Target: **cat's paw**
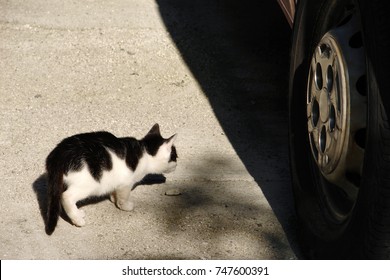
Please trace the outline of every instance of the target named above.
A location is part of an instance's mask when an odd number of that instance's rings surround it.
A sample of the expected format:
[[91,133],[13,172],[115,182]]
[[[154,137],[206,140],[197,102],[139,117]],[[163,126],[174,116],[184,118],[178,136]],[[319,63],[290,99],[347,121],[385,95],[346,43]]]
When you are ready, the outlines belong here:
[[111,193],[110,196],[110,200],[112,203],[116,203],[116,197],[115,193]]
[[75,226],[81,227],[85,225],[86,223],[84,219],[84,218],[86,215],[84,210],[82,210],[78,209],[78,211],[72,214],[70,218],[72,222]]
[[134,208],[134,203],[130,201],[120,202],[119,200],[117,203],[117,207],[122,210],[125,211],[132,211]]
[[77,218],[73,218],[71,219],[73,224],[78,227],[82,227],[85,226],[86,222],[85,222],[84,218],[78,217]]

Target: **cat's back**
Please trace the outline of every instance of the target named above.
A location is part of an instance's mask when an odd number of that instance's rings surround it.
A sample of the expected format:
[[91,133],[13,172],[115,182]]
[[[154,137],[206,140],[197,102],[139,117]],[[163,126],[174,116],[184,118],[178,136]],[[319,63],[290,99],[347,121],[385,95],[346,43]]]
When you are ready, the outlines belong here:
[[59,148],[76,147],[80,147],[80,148],[92,146],[97,145],[95,146],[118,145],[118,138],[110,132],[104,131],[95,131],[97,132],[92,132],[76,134],[66,138],[61,141],[57,146]]
[[99,131],[95,132],[92,132],[77,134],[66,138],[61,141],[50,154],[55,154],[70,155],[75,154],[84,155],[90,153],[98,153],[102,149],[108,148],[113,150],[117,152],[123,148],[123,144],[121,142],[117,137],[110,133],[105,131]]
[[126,148],[121,140],[109,132],[103,131],[99,131],[95,132],[91,132],[78,134],[63,139],[52,151],[47,158],[46,165],[48,171],[54,166],[62,169],[65,173],[70,170],[80,170],[84,163],[88,164],[92,170],[96,169],[97,170],[103,168],[110,168],[111,163],[111,159],[107,149],[111,150],[120,158],[124,157]]

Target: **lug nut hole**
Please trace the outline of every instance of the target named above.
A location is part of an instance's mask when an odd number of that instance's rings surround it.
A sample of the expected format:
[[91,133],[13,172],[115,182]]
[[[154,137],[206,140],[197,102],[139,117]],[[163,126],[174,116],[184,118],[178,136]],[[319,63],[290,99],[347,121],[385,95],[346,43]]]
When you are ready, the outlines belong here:
[[312,106],[312,118],[313,126],[316,127],[318,123],[319,119],[319,110],[320,110],[318,101],[316,100],[314,100]]
[[361,48],[363,45],[362,35],[361,32],[358,32],[356,33],[350,38],[349,43],[350,47],[353,48]]
[[315,73],[315,83],[318,90],[322,90],[323,86],[323,79],[322,68],[320,64],[318,63],[317,62]]
[[363,149],[365,149],[366,139],[366,130],[365,128],[361,128],[363,129],[359,129],[355,134],[355,136],[354,138],[357,145]]
[[356,83],[356,88],[359,94],[363,96],[367,96],[367,88],[366,75],[361,75],[363,76],[360,76]]
[[326,132],[326,128],[324,125],[321,130],[319,142],[319,146],[322,154],[323,152],[324,154],[326,147],[326,143],[327,137]]

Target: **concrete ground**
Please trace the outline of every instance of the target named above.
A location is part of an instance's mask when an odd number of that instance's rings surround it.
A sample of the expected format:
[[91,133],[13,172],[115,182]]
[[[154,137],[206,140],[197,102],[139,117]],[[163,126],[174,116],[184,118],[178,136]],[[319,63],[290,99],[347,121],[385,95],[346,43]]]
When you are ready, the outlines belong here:
[[[51,0],[0,0],[0,207],[0,259],[295,259],[300,257],[296,237],[296,224],[288,171],[287,122],[287,90],[290,30],[275,0],[259,1],[159,0],[73,1]],[[46,236],[42,217],[46,186],[44,162],[47,155],[62,138],[78,133],[105,129],[119,136],[142,137],[157,121],[164,137],[178,133],[177,148],[179,156],[177,171],[164,177],[154,177],[134,189],[133,195],[136,206],[133,212],[121,212],[107,199],[88,201],[81,205],[87,214],[85,227],[77,228],[61,218],[53,235]]]

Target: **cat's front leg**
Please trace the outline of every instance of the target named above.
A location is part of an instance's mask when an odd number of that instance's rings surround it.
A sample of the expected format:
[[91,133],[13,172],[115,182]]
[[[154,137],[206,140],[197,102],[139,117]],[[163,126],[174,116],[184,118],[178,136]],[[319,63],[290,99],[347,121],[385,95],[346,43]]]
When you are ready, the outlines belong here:
[[84,221],[85,213],[85,212],[77,207],[76,204],[77,201],[80,200],[77,196],[77,192],[72,192],[72,189],[69,189],[63,193],[61,198],[61,202],[64,209],[66,213],[74,225],[81,227],[85,225],[85,219]]
[[114,203],[115,203],[118,208],[125,211],[132,211],[134,208],[134,203],[128,199],[130,198],[131,187],[127,186],[126,186],[118,188],[115,192],[113,192],[110,196],[110,200]]

